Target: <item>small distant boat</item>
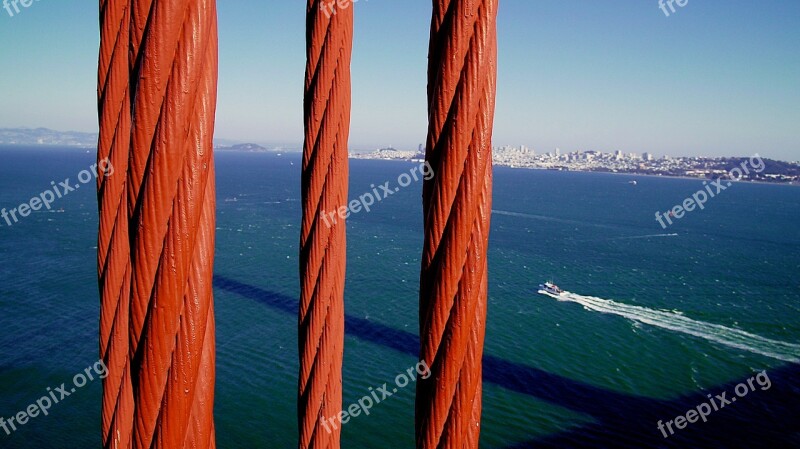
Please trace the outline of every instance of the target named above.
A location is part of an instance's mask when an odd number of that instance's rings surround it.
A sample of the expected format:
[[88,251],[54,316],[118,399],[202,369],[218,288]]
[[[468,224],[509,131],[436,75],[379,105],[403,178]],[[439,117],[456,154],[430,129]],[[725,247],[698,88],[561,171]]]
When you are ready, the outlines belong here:
[[636,185],[639,183],[635,180],[632,180],[628,182],[628,183],[632,185]]
[[550,295],[554,295],[559,296],[564,292],[558,286],[551,282],[545,282],[544,284],[540,284],[538,292],[540,294]]

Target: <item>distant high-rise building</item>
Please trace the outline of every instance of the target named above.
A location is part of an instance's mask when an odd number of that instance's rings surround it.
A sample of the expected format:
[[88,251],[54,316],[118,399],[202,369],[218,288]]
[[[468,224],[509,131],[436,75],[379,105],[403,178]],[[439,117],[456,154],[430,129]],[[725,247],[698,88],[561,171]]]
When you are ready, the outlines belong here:
[[648,152],[644,152],[642,155],[642,158],[647,161],[652,161],[654,158],[652,154]]

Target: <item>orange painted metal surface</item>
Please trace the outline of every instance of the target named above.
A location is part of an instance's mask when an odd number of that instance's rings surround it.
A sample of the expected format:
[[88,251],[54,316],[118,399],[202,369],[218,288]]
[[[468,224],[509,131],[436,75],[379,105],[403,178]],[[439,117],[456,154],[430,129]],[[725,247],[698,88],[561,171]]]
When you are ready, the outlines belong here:
[[108,163],[114,169],[110,176],[98,176],[99,229],[98,242],[98,269],[101,303],[100,332],[100,354],[110,373],[103,381],[102,434],[104,448],[130,448],[132,443],[132,428],[134,407],[129,352],[129,335],[130,285],[131,269],[128,224],[126,177],[130,146],[131,118],[129,86],[130,66],[128,56],[130,25],[130,1],[100,0],[100,24],[101,40],[98,69],[98,102],[100,133],[98,144],[98,165]]
[[322,420],[338,416],[342,406],[342,366],[344,335],[344,293],[346,250],[345,221],[336,214],[340,207],[346,206],[348,190],[348,143],[350,120],[351,89],[350,68],[353,26],[353,7],[339,8],[332,13],[324,10],[327,1],[309,0],[307,6],[307,60],[304,99],[304,125],[305,131],[302,173],[302,224],[300,244],[300,272],[301,288],[299,312],[299,348],[300,362],[298,404],[299,448],[339,448],[341,426],[333,423],[323,424]]
[[418,380],[416,406],[416,448],[478,448],[480,431],[483,346],[487,308],[487,252],[490,223],[492,178],[491,143],[496,91],[497,52],[496,19],[498,0],[434,0],[429,53],[428,84],[429,124],[426,157],[436,175],[423,185],[424,237],[420,289],[420,358],[431,367],[432,376]]
[[[101,131],[98,158],[111,154],[115,173],[99,183],[101,215],[99,256],[102,298],[101,351],[111,360],[109,380],[104,389],[103,431],[106,447],[165,448],[215,448],[213,416],[215,371],[215,335],[212,282],[215,221],[215,198],[213,136],[217,83],[217,20],[215,0],[107,0],[101,3],[100,103]],[[130,278],[117,277],[121,267],[130,266]],[[129,412],[127,389],[130,384],[135,405]],[[112,411],[113,400],[126,408]],[[129,370],[119,368],[127,362]]]

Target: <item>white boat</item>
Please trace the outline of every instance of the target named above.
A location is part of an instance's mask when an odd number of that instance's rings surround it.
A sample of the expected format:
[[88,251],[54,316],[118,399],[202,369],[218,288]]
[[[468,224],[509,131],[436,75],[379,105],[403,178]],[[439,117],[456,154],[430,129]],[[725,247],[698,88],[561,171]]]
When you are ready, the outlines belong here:
[[540,294],[550,295],[554,295],[558,296],[562,294],[563,292],[558,286],[551,282],[545,282],[544,284],[540,284],[538,292]]

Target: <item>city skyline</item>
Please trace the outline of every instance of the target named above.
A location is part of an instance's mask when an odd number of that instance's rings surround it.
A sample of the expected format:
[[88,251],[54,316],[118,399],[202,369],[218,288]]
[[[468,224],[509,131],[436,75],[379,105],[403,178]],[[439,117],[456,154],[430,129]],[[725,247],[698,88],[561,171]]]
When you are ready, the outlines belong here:
[[[795,56],[800,34],[795,25],[800,15],[800,3],[776,0],[759,4],[741,1],[690,2],[666,17],[656,0],[582,3],[506,0],[501,3],[498,17],[499,49],[498,93],[494,145],[526,145],[539,151],[591,149],[689,156],[744,156],[758,152],[766,157],[789,161],[800,160],[800,135],[794,130],[800,119],[800,60]],[[245,1],[219,5],[220,77],[216,138],[259,143],[299,143],[302,139],[302,90],[304,63],[304,3]],[[96,5],[36,2],[12,16],[0,9],[0,61],[12,69],[0,75],[4,88],[0,97],[0,127],[40,126],[61,130],[96,131],[96,76],[98,29]],[[354,4],[356,23],[353,57],[353,103],[351,148],[366,149],[391,145],[414,149],[426,134],[426,77],[430,6],[425,0],[406,3],[362,0]]]
[[[620,150],[605,152],[596,150],[561,152],[558,148],[553,151],[537,153],[524,145],[519,147],[508,146],[494,147],[492,156],[493,164],[497,167],[575,171],[582,172],[602,172],[635,175],[710,179],[726,176],[736,180],[797,184],[800,180],[800,166],[797,162],[763,159],[759,153],[748,156],[707,157],[693,156],[673,156],[666,155],[659,157],[651,153],[625,153]],[[384,148],[372,152],[360,153],[351,153],[350,157],[357,159],[390,160],[419,162],[424,161],[424,155],[419,151],[405,151],[392,148]]]

